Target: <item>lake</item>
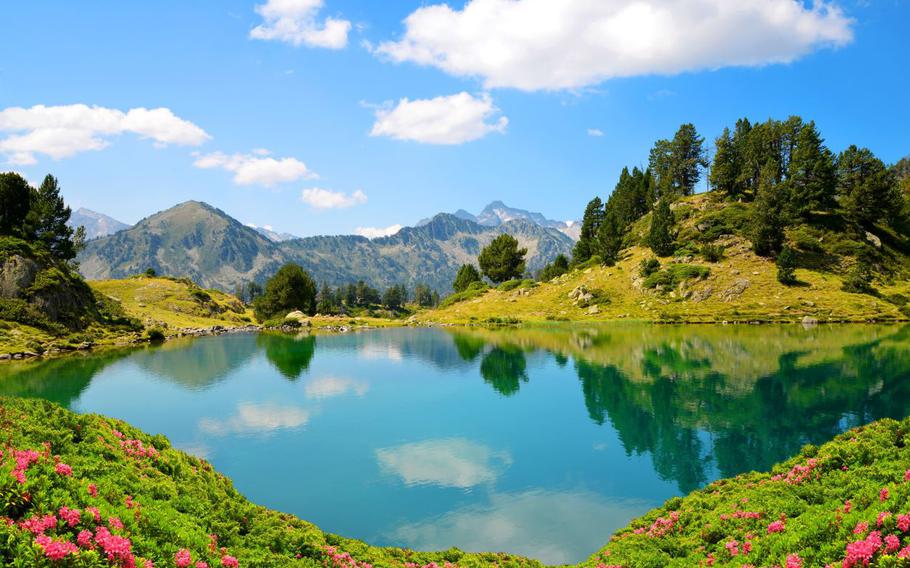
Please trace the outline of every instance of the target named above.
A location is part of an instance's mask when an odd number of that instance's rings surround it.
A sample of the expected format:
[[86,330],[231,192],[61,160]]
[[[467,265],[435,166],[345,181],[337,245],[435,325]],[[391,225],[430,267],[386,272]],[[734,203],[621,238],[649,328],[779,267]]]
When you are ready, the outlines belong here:
[[488,329],[393,329],[327,336],[233,335],[170,342],[159,346],[0,366],[0,395],[47,398],[74,410],[118,417],[150,433],[166,434],[174,446],[207,459],[253,502],[298,515],[328,531],[378,544],[417,548],[507,551],[554,563],[581,561],[606,543],[611,533],[649,509],[718,478],[767,468],[810,443],[821,443],[848,428],[880,418],[910,415],[910,326],[664,326],[625,324]]

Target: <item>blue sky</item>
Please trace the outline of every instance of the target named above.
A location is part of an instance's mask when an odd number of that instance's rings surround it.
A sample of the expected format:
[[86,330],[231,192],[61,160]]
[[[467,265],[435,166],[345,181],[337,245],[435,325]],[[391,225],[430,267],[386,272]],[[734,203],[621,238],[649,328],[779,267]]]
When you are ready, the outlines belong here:
[[358,228],[408,225],[439,211],[478,210],[494,198],[559,219],[578,218],[590,197],[609,194],[623,165],[643,165],[654,139],[671,136],[681,122],[692,122],[709,141],[742,115],[758,120],[797,114],[816,121],[833,151],[855,142],[891,163],[910,152],[910,73],[906,73],[910,3],[899,0],[805,4],[790,0],[612,0],[475,0],[471,2],[322,0],[234,0],[184,2],[34,1],[3,4],[4,36],[0,41],[0,170],[18,171],[34,182],[49,172],[59,176],[67,201],[131,222],[190,198],[209,202],[240,220],[300,235],[351,233]]

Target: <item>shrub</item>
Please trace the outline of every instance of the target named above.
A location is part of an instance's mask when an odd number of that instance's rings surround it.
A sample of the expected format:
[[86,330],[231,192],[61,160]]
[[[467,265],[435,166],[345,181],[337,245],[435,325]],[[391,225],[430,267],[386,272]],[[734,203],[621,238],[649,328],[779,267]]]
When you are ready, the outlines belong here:
[[643,285],[645,289],[664,288],[673,288],[683,281],[693,279],[705,279],[710,273],[710,269],[704,266],[683,264],[669,264],[666,269],[656,272],[647,277]]
[[529,279],[515,279],[501,283],[496,289],[499,291],[507,292],[519,288],[524,288],[532,286],[534,283],[534,281]]
[[155,327],[146,330],[146,335],[147,339],[151,342],[160,342],[165,340],[166,338],[164,331],[161,328]]
[[639,271],[640,277],[646,278],[650,276],[656,272],[660,269],[661,265],[658,259],[654,258],[648,258],[642,260],[640,264]]
[[453,294],[447,297],[440,303],[440,307],[444,308],[460,302],[480,297],[486,293],[490,288],[482,282],[475,282],[470,285],[464,291]]
[[723,259],[725,250],[723,246],[711,244],[706,244],[701,247],[699,252],[704,259],[709,262],[716,263]]
[[821,253],[825,251],[820,240],[812,233],[808,227],[802,226],[793,231],[791,237],[796,248],[803,251]]

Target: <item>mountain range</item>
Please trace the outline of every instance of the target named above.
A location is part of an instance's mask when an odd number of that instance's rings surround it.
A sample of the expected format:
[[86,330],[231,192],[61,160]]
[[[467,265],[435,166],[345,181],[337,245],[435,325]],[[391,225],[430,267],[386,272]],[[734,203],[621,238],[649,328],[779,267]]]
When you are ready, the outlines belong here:
[[[510,221],[517,220],[523,220],[542,227],[555,229],[569,236],[574,240],[578,240],[581,222],[575,221],[558,221],[549,219],[540,213],[510,207],[498,200],[487,205],[479,214],[475,215],[463,209],[457,210],[453,215],[461,219],[471,221],[487,227],[498,227]],[[421,226],[429,223],[432,219],[422,219],[416,226]]]
[[232,292],[239,283],[251,281],[263,282],[287,261],[301,264],[317,281],[337,285],[363,279],[380,290],[400,282],[410,287],[423,282],[442,293],[451,292],[451,283],[460,264],[474,261],[482,248],[499,234],[510,233],[528,250],[528,270],[538,270],[560,253],[570,254],[574,240],[556,228],[543,226],[524,216],[502,220],[494,226],[452,214],[441,213],[417,227],[406,227],[394,235],[373,239],[355,235],[296,238],[277,242],[206,203],[189,201],[143,219],[132,227],[89,241],[78,257],[82,274],[89,279],[123,278],[151,268],[162,275],[187,276],[203,286]]
[[130,227],[131,226],[104,214],[100,213],[85,208],[81,208],[72,213],[68,224],[74,228],[81,226],[85,227],[87,239],[92,239],[112,234]]

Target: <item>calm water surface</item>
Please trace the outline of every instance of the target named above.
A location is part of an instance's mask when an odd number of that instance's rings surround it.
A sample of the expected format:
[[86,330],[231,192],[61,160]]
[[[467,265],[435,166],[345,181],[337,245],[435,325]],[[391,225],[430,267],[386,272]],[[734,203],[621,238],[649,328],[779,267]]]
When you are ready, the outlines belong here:
[[255,503],[296,514],[326,530],[378,544],[430,549],[496,550],[524,554],[552,563],[581,561],[603,545],[614,530],[670,497],[683,494],[716,478],[768,467],[809,443],[822,443],[844,429],[882,417],[910,415],[910,327],[886,326],[797,327],[671,326],[617,325],[462,331],[396,329],[335,336],[234,335],[168,343],[160,347],[68,358],[33,364],[0,366],[0,394],[51,399],[79,412],[94,412],[121,418],[149,432],[166,434],[177,447],[208,459]]

